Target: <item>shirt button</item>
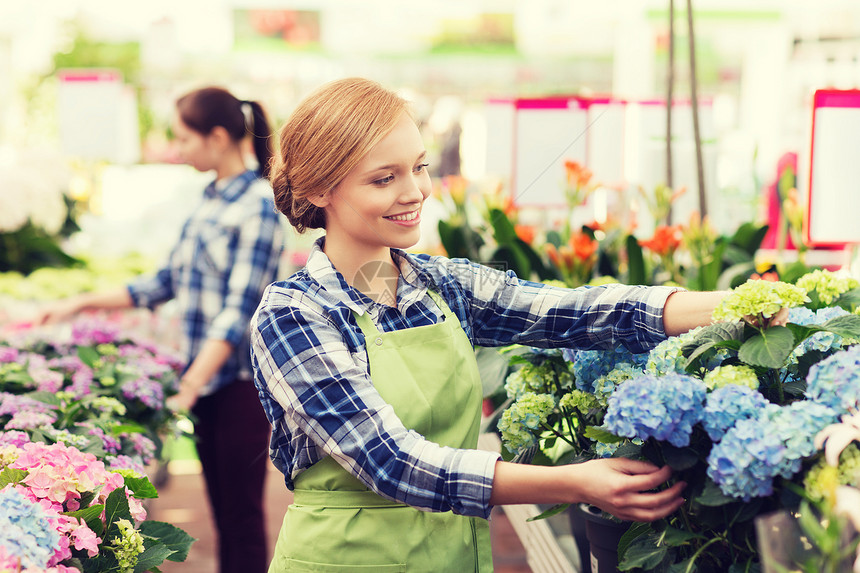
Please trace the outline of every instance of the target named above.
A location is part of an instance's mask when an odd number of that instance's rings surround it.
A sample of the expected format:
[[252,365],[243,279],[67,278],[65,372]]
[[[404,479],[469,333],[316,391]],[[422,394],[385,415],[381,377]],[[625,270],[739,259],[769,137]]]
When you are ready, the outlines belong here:
[[375,343],[377,346],[381,346],[383,344],[383,340],[381,337],[377,337],[375,341]]

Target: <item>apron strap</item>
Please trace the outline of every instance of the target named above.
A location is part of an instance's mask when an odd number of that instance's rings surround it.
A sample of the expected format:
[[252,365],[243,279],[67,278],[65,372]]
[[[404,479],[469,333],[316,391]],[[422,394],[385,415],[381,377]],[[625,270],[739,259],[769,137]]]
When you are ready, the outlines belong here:
[[386,499],[370,490],[360,491],[336,490],[319,490],[298,489],[294,491],[294,504],[298,505],[334,508],[378,507],[409,507],[404,504]]
[[[378,329],[369,315],[369,312],[364,312],[360,314],[353,313],[357,323],[366,338],[371,338],[380,334]],[[454,320],[459,322],[459,320],[441,296],[433,290],[428,289],[427,293],[443,314],[446,320]]]

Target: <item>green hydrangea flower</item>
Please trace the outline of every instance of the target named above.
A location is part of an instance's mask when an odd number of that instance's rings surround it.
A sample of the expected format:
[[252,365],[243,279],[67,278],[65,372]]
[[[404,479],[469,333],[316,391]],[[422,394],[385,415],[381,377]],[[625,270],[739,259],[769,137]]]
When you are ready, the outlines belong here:
[[749,387],[754,390],[759,388],[759,380],[755,372],[751,367],[743,365],[728,365],[724,366],[719,366],[707,372],[703,380],[709,392],[718,388],[732,384]]
[[143,536],[136,530],[131,522],[125,519],[119,519],[116,523],[120,531],[120,535],[111,541],[112,547],[118,561],[119,569],[122,573],[133,573],[138,557],[144,550],[144,543]]
[[598,401],[595,396],[577,389],[565,394],[559,401],[559,408],[566,410],[576,410],[585,415],[590,410],[599,406]]
[[809,292],[816,291],[819,299],[822,303],[829,305],[841,294],[860,286],[860,282],[853,278],[839,275],[830,271],[824,270],[816,270],[804,275],[795,282],[797,286],[805,289]]
[[741,320],[748,316],[768,318],[774,315],[782,308],[790,308],[802,305],[810,300],[805,289],[785,282],[758,280],[750,280],[736,288],[720,302],[714,310],[712,315],[713,321],[727,321],[731,322]]
[[841,453],[838,467],[830,466],[823,458],[811,468],[804,479],[804,488],[812,500],[821,501],[828,498],[834,488],[838,485],[846,485],[856,487],[860,486],[860,448],[857,443],[851,443]]
[[503,443],[510,452],[516,453],[537,443],[537,435],[541,430],[542,425],[546,423],[548,417],[553,411],[555,407],[555,398],[548,394],[537,394],[533,392],[526,392],[503,413],[498,425]]

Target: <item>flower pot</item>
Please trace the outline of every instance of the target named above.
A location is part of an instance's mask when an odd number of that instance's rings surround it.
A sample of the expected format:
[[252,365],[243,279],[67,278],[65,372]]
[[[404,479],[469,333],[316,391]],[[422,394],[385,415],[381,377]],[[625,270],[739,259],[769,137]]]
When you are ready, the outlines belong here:
[[[606,518],[601,510],[594,506],[586,504],[580,504],[570,513],[571,527],[579,549],[582,562],[582,573],[616,573],[618,564],[618,545],[621,538],[630,526],[630,522],[620,522]],[[584,523],[585,543],[580,539]]]

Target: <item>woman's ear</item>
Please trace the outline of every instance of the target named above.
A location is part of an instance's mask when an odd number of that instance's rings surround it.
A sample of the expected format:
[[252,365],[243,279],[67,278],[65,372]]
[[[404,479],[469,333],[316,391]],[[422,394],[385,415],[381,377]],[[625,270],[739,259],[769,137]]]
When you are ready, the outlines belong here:
[[331,192],[325,192],[324,194],[320,195],[311,196],[306,199],[315,206],[322,209],[329,205],[330,203]]
[[229,134],[226,129],[222,126],[216,126],[209,132],[208,138],[213,142],[219,147],[223,147],[231,143],[231,138]]

